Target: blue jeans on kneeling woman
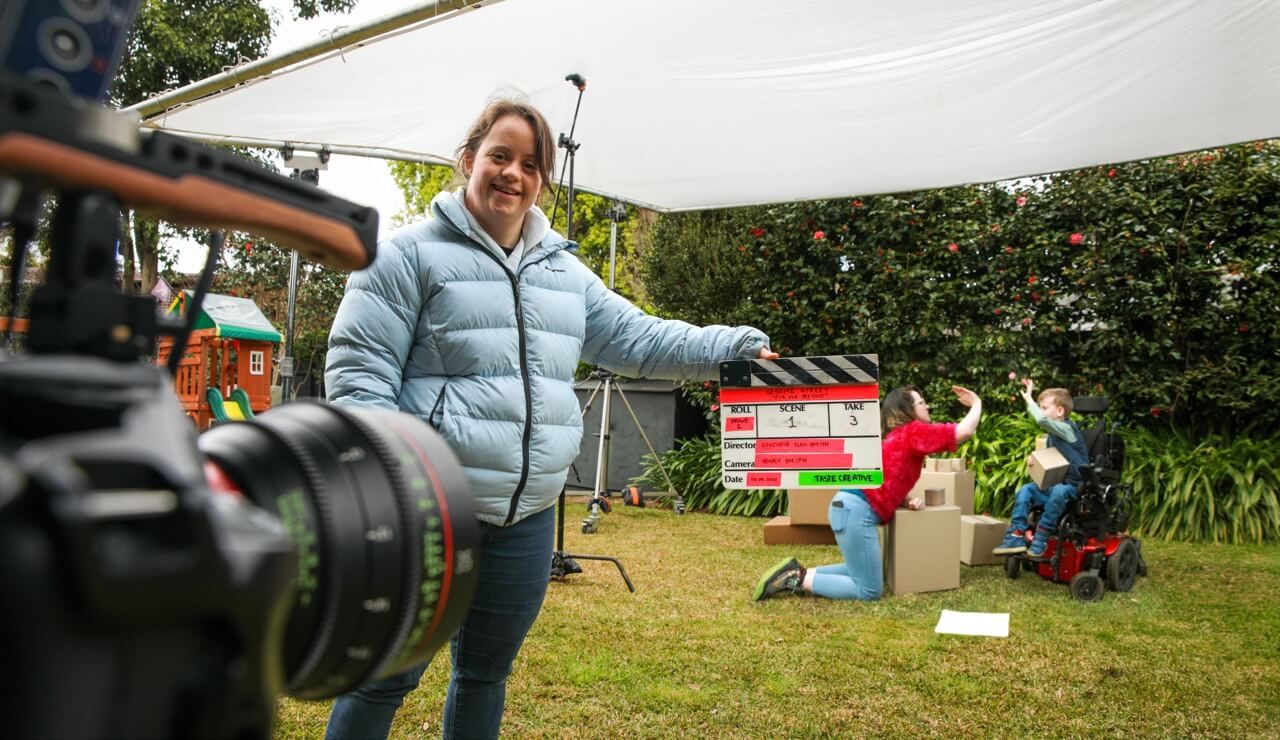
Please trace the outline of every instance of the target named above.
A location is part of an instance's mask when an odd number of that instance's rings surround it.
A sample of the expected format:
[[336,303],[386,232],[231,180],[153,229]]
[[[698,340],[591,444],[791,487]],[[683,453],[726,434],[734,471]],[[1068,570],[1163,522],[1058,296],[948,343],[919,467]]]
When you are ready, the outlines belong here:
[[883,592],[883,574],[880,544],[877,527],[882,523],[860,490],[847,489],[836,492],[829,507],[829,522],[845,562],[821,566],[813,569],[812,593],[832,599],[878,600]]

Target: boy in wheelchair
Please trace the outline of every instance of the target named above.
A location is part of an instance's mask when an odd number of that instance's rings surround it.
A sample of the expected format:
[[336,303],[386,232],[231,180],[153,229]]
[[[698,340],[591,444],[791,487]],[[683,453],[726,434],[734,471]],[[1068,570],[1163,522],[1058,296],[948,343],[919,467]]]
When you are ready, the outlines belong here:
[[[1083,433],[1078,425],[1069,418],[1073,408],[1073,398],[1068,390],[1060,388],[1045,389],[1035,401],[1031,395],[1034,384],[1030,378],[1024,378],[1022,395],[1026,403],[1028,412],[1047,434],[1048,446],[1059,450],[1070,464],[1064,481],[1044,491],[1033,482],[1028,482],[1017,492],[1010,525],[1001,544],[992,551],[997,555],[1012,555],[1026,552],[1026,557],[1035,559],[1044,557],[1049,537],[1055,534],[1059,522],[1069,503],[1077,499],[1083,479],[1082,469],[1088,466],[1090,460]],[[1028,516],[1033,507],[1043,509],[1029,547],[1027,543]]]
[[[1119,592],[1130,591],[1138,577],[1147,575],[1147,566],[1141,551],[1141,542],[1127,533],[1131,488],[1119,481],[1124,459],[1124,440],[1108,428],[1105,419],[1080,434],[1089,463],[1078,467],[1080,481],[1073,496],[1062,505],[1054,534],[1046,535],[1046,547],[1041,558],[1033,559],[1030,552],[1023,554],[1018,548],[1005,559],[1005,573],[1010,578],[1017,578],[1023,570],[1033,570],[1046,579],[1069,584],[1071,595],[1081,601],[1098,601],[1108,589]],[[1023,527],[1036,526],[1037,537],[1049,513],[1051,496],[1047,496],[1042,507],[1031,504],[1014,513],[1023,517]],[[1103,414],[1109,404],[1104,397],[1081,397],[1072,401],[1075,411],[1087,414]]]

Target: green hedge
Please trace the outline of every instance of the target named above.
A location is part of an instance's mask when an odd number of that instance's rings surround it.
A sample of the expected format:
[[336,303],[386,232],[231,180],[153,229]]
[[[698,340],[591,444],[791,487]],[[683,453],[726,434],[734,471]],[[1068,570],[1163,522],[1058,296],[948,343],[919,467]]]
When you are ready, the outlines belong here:
[[[1123,480],[1134,488],[1131,529],[1145,536],[1191,542],[1252,543],[1280,542],[1280,434],[1245,436],[1211,435],[1197,442],[1183,432],[1167,429],[1125,429],[1120,432],[1128,445]],[[1024,460],[1033,449],[1037,429],[1027,415],[998,414],[985,416],[976,435],[960,447],[959,454],[969,460],[976,476],[975,511],[1008,518],[1016,491],[1027,479]],[[720,439],[715,435],[687,440],[680,447],[664,454],[663,463],[689,508],[723,514],[770,516],[786,512],[785,494],[773,490],[729,491],[721,486]],[[666,484],[651,456],[645,456],[642,475],[631,484],[665,490]]]
[[653,229],[652,245],[643,250],[645,285],[653,304],[666,315],[699,323],[751,324],[765,330],[785,356],[875,352],[881,357],[883,390],[905,383],[918,384],[938,399],[953,382],[971,387],[983,397],[990,412],[1016,413],[1020,406],[1011,372],[1084,395],[1106,394],[1119,418],[1131,424],[1172,423],[1197,435],[1280,428],[1280,264],[1280,142],[1270,140],[1181,156],[1061,173],[1002,184],[663,216]]

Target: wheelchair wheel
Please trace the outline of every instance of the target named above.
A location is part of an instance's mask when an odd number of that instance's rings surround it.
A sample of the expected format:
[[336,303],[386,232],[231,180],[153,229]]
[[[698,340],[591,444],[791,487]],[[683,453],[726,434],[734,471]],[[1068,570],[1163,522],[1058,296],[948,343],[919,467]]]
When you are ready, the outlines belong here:
[[1096,573],[1085,571],[1081,571],[1072,578],[1069,585],[1070,592],[1073,597],[1082,602],[1094,602],[1099,601],[1103,598],[1105,591],[1105,586],[1102,578]]
[[1108,558],[1106,566],[1107,584],[1112,590],[1119,592],[1126,592],[1132,589],[1139,572],[1139,556],[1138,549],[1130,539],[1124,539],[1110,558]]
[[1020,558],[1010,556],[1006,556],[1004,562],[1004,570],[1007,577],[1011,579],[1017,579],[1021,573]]

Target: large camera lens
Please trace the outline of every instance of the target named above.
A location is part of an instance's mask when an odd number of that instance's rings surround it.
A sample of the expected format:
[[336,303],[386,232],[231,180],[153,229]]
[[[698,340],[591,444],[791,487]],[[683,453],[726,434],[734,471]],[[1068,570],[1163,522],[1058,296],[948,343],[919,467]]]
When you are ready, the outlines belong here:
[[465,476],[451,450],[429,426],[403,413],[297,402],[248,421],[218,426],[200,436],[198,445],[212,466],[210,481],[225,476],[243,495],[280,518],[300,552],[295,595],[282,654],[289,694],[306,699],[325,699],[428,660],[459,626],[475,589],[479,533]]

